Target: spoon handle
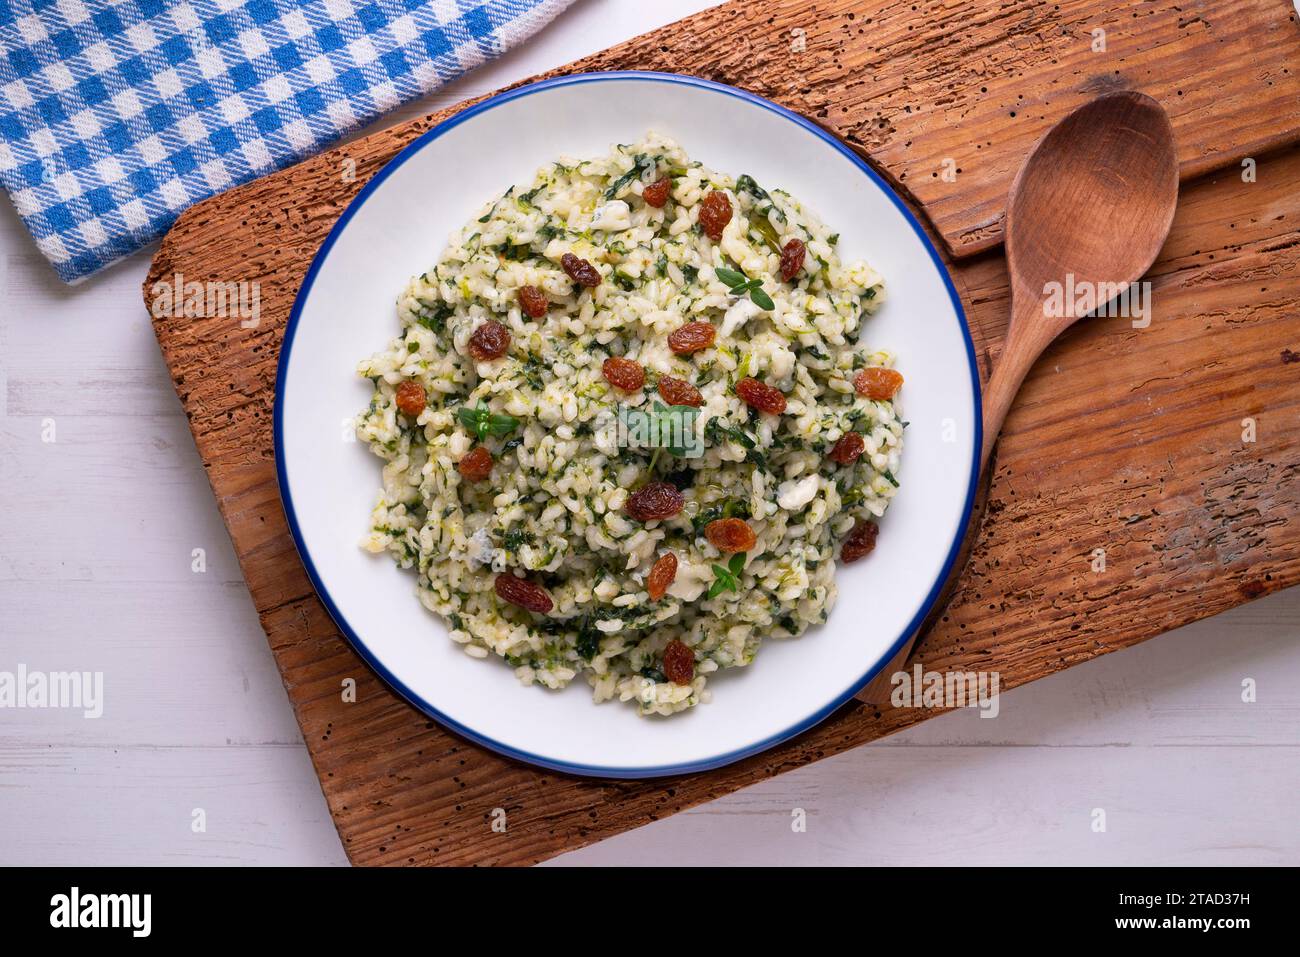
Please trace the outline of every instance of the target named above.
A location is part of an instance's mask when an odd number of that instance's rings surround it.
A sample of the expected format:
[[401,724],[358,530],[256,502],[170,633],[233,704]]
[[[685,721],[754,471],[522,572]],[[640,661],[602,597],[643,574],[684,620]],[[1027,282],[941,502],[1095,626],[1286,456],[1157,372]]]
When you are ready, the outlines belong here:
[[1040,297],[1022,292],[1013,293],[1012,316],[1004,346],[983,392],[982,410],[983,438],[980,461],[981,473],[986,467],[1009,410],[1030,368],[1061,330],[1061,322],[1044,316]]

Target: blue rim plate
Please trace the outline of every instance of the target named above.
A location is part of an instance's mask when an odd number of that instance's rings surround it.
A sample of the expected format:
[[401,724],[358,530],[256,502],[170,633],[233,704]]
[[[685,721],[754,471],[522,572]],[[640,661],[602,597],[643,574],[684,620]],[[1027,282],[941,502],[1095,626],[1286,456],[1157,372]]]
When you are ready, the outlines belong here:
[[[752,93],[696,77],[640,71],[571,75],[527,85],[493,96],[455,115],[414,140],[364,186],[340,217],[317,254],[303,282],[285,331],[277,373],[274,427],[276,465],[280,494],[290,531],[316,593],[354,649],[383,680],[416,708],[465,738],[508,757],[561,772],[611,778],[645,778],[698,772],[720,767],[771,748],[816,725],[846,703],[890,661],[932,609],[957,556],[974,500],[981,442],[980,389],[974,350],[958,295],[940,257],[910,210],[876,172],[848,147],[809,120]],[[778,732],[706,759],[630,767],[569,762],[525,750],[483,733],[442,711],[386,666],[344,615],[322,576],[308,546],[290,485],[285,438],[285,394],[295,341],[313,287],[332,250],[359,211],[398,170],[453,129],[512,102],[560,88],[631,80],[693,88],[722,94],[771,113],[814,136],[846,158],[891,202],[914,232],[943,283],[959,325],[969,379],[973,436],[964,503],[940,570],[915,612],[874,664],[844,690]],[[536,165],[563,149],[538,150]],[[907,456],[904,451],[903,487],[898,501],[907,493]],[[385,340],[383,332],[374,332],[375,348]],[[429,248],[426,259],[431,264],[438,250]],[[358,517],[358,530],[364,525],[364,515]],[[833,209],[827,222],[836,222]],[[892,277],[885,275],[887,291]],[[754,667],[762,668],[762,655]],[[708,156],[698,156],[710,165]]]

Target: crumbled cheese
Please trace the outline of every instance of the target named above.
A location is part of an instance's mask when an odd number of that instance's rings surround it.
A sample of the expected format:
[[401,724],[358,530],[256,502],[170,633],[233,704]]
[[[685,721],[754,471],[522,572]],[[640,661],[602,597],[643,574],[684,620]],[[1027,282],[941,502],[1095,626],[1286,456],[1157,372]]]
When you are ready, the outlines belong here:
[[468,540],[466,556],[468,561],[476,567],[492,564],[500,554],[501,550],[493,546],[490,534],[486,527],[476,531]]
[[795,511],[804,507],[814,498],[819,486],[819,476],[815,473],[798,480],[791,480],[781,483],[777,491],[777,504],[786,511]]
[[719,337],[729,337],[750,319],[760,314],[763,310],[746,296],[737,300],[727,309],[719,329]]
[[783,346],[777,346],[772,351],[769,358],[769,370],[772,378],[781,381],[786,381],[793,371],[796,360],[795,352]]
[[595,230],[614,231],[620,231],[631,228],[631,212],[628,203],[622,200],[612,200],[594,210],[591,228]]
[[713,573],[707,564],[696,564],[686,561],[680,561],[676,575],[666,592],[675,598],[687,602],[695,601],[703,594],[706,588],[713,578]]

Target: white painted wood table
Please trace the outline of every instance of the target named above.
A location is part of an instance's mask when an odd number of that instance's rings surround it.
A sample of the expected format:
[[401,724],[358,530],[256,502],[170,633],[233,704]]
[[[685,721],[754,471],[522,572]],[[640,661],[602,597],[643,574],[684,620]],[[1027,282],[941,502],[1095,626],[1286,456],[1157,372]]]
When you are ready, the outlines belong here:
[[[0,669],[103,671],[105,712],[95,721],[73,711],[0,709],[0,864],[346,864],[141,302],[140,287],[152,249],[73,289],[57,281],[6,202],[0,218]],[[884,740],[558,859],[555,863],[1096,864],[1279,864],[1300,862],[1300,589],[1294,589],[1006,694],[994,721],[970,711],[946,715]],[[582,0],[525,48],[383,121],[386,125],[549,68],[710,5],[696,0]],[[1256,681],[1256,701],[1242,701],[1245,679]],[[192,829],[195,809],[203,809],[205,830]],[[196,571],[195,549],[202,549],[206,570]],[[807,830],[791,828],[802,808]]]

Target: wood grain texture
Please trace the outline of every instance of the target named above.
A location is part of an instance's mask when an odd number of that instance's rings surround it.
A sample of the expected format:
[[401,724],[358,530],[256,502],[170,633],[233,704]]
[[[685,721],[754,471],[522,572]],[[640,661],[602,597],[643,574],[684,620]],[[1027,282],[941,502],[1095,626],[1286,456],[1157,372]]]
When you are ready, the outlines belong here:
[[[1100,93],[1131,88],[1155,97],[1172,117],[1183,177],[1197,176],[1300,140],[1300,27],[1287,0],[1202,0],[1191,5],[1170,0],[1083,0],[971,3],[964,0],[740,0],[698,13],[543,75],[638,68],[694,74],[752,90],[810,118],[843,138],[876,166],[896,188],[924,208],[951,256],[967,256],[999,246],[1007,189],[1033,144],[1060,118]],[[294,167],[299,183],[319,173],[334,177],[348,158],[358,164],[357,182],[314,193],[315,206],[299,206],[293,227],[308,231],[328,209],[345,204],[371,171],[416,136],[468,103],[383,131]],[[258,197],[261,183],[284,183],[274,176],[224,194],[229,198]],[[245,227],[280,230],[290,224],[267,219],[265,211]]]
[[1207,0],[1189,5],[1168,0],[1067,0],[1063,2],[972,3],[961,0],[784,0],[725,4],[578,62],[555,73],[632,68],[692,73],[752,90],[819,122],[871,160],[897,188],[925,209],[950,254],[961,257],[999,246],[1008,187],[1032,146],[1057,120],[1100,93],[1129,89],[1147,93],[1164,105],[1174,126],[1183,176],[1197,175],[1300,140],[1300,30],[1292,6],[1282,0]]
[[[1282,363],[1282,351],[1300,348],[1300,321],[1292,311],[1300,292],[1300,198],[1291,186],[1300,174],[1300,150],[1260,158],[1258,182],[1244,183],[1235,172],[1186,188],[1173,232],[1154,270],[1155,320],[1143,330],[1118,319],[1087,322],[1071,330],[1037,365],[1007,422],[985,524],[947,614],[918,647],[916,659],[931,669],[1000,670],[1005,690],[1300,580],[1299,365]],[[157,319],[154,326],[345,846],[358,863],[526,863],[538,861],[898,730],[936,713],[850,704],[830,720],[790,744],[722,771],[663,782],[593,782],[544,773],[495,757],[449,734],[402,703],[351,652],[313,595],[293,548],[276,495],[270,424],[276,359],[284,322],[310,258],[353,192],[408,137],[429,124],[422,121],[348,145],[358,182],[342,182],[344,153],[336,151],[206,202],[186,213],[164,242],[145,288],[179,271],[188,279],[255,280],[262,284],[263,323],[246,330],[234,319]],[[988,254],[957,265],[954,273],[981,353],[997,352],[1008,316],[1007,277],[1002,257]],[[714,48],[690,45],[691,30],[668,28],[661,41],[682,61],[708,64]],[[617,65],[654,67],[634,40]],[[357,680],[357,703],[342,703],[339,683],[348,676]],[[489,827],[493,808],[504,808],[510,827],[501,835]],[[1242,419],[1256,420],[1257,442],[1242,442]],[[1096,548],[1106,549],[1106,571],[1092,571]],[[798,4],[813,38],[809,4]]]

